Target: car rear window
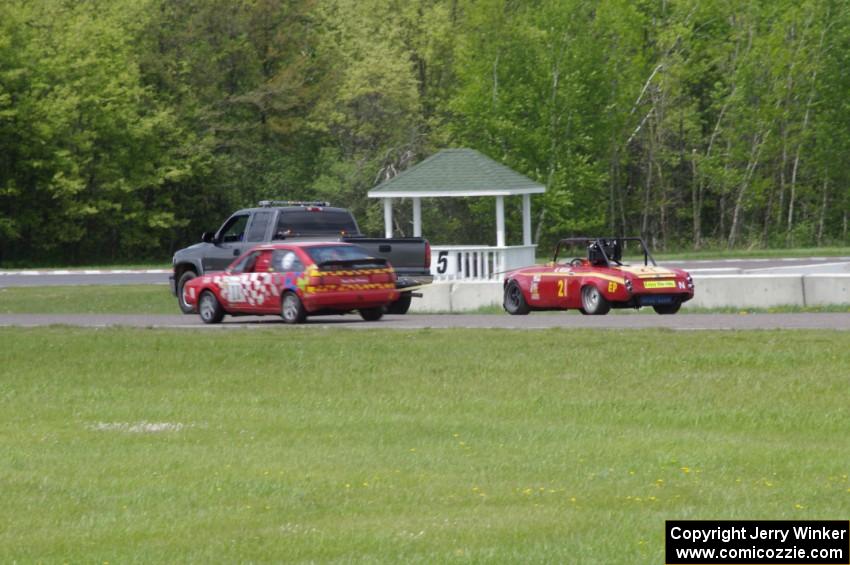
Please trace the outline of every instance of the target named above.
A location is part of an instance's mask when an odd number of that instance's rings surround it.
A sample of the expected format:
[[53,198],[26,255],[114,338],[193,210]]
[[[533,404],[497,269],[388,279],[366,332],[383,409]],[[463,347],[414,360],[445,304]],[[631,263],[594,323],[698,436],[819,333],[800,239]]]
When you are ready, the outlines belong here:
[[328,245],[326,246],[312,246],[304,249],[311,258],[317,265],[338,263],[343,264],[350,263],[365,266],[376,266],[385,264],[385,260],[372,257],[365,249],[355,245]]
[[304,209],[302,210],[287,210],[281,211],[275,233],[277,238],[300,235],[308,235],[336,233],[357,234],[359,230],[351,214],[343,210],[330,210],[320,209],[312,210]]

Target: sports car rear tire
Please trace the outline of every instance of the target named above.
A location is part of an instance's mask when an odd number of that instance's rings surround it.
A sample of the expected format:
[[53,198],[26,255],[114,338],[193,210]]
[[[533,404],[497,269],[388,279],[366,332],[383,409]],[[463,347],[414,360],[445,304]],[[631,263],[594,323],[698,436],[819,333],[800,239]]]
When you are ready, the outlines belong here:
[[653,308],[657,314],[662,315],[669,315],[676,314],[679,310],[681,306],[681,302],[676,301],[674,304],[664,305],[654,305]]
[[213,293],[207,290],[201,294],[198,303],[198,310],[201,320],[207,324],[215,324],[221,322],[225,313],[222,307]]
[[281,315],[285,323],[292,324],[296,324],[304,322],[306,318],[306,311],[299,297],[294,292],[287,292],[282,296]]
[[527,315],[530,310],[519,285],[516,281],[511,280],[505,288],[503,302],[504,309],[511,315]]
[[194,308],[190,305],[186,303],[183,297],[184,285],[190,280],[197,277],[195,272],[191,270],[186,270],[179,278],[177,284],[177,293],[178,305],[183,314],[190,314],[194,312]]
[[597,287],[591,284],[582,288],[581,298],[582,312],[589,315],[604,315],[608,313],[610,309],[610,304],[601,293]]
[[360,316],[366,321],[376,321],[381,319],[384,313],[383,307],[374,308],[360,309],[359,312]]

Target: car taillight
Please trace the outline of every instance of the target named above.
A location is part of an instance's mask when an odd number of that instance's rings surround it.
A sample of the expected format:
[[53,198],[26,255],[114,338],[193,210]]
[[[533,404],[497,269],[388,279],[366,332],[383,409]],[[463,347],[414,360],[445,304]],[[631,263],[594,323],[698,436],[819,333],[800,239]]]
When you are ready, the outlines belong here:
[[430,269],[431,263],[431,249],[430,245],[428,241],[426,241],[425,244],[425,269]]

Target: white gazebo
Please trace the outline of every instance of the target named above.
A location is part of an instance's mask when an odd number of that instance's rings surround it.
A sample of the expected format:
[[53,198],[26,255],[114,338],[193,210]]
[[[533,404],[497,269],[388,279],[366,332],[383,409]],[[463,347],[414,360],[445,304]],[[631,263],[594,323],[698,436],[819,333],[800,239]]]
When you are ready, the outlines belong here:
[[[385,237],[393,237],[392,199],[411,198],[413,205],[413,236],[422,237],[421,198],[462,197],[496,197],[496,246],[470,245],[432,246],[431,270],[436,280],[498,279],[505,270],[534,264],[536,246],[531,243],[531,194],[545,193],[545,187],[472,149],[445,149],[367,192],[370,198],[383,198],[385,231]],[[507,246],[505,228],[505,196],[522,195],[523,243],[519,246]]]

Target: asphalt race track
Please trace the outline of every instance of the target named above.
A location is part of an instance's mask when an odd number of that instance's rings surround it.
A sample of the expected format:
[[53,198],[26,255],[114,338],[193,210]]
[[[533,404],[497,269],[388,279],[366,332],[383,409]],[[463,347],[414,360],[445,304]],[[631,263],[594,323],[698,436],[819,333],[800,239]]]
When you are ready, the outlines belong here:
[[361,329],[398,329],[402,330],[432,328],[518,329],[538,330],[558,328],[575,329],[631,329],[662,328],[685,331],[694,330],[738,330],[813,329],[850,330],[850,313],[740,314],[680,314],[669,316],[651,314],[613,313],[606,316],[584,316],[575,312],[565,313],[541,313],[524,316],[514,316],[495,314],[389,315],[377,322],[365,322],[357,315],[316,317],[299,326],[289,326],[276,316],[254,317],[226,317],[220,325],[204,325],[197,315],[166,315],[0,314],[0,326],[32,327],[56,325],[87,327],[110,327],[179,328],[217,331],[236,328],[275,329],[293,332],[304,327]]

